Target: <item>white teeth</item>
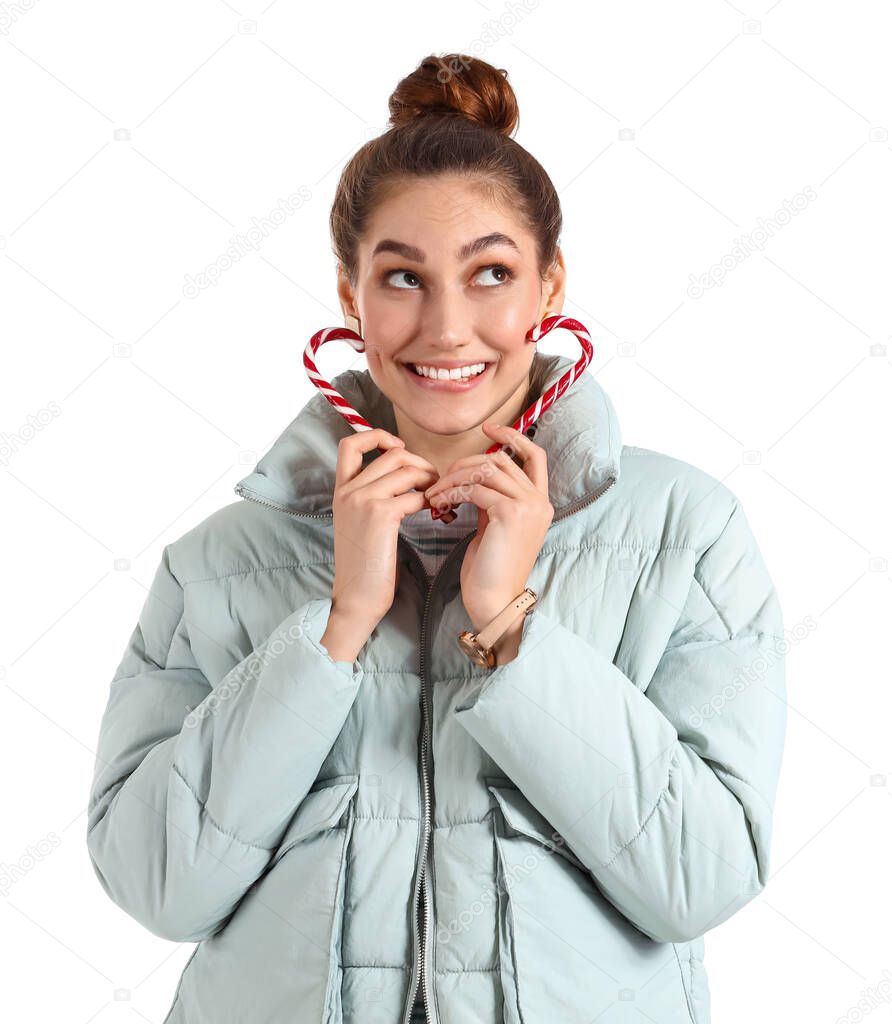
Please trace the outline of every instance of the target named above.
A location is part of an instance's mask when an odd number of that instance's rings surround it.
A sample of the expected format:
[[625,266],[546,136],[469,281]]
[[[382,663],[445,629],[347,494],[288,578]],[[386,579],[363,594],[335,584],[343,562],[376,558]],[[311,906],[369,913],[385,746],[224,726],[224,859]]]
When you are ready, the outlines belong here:
[[433,379],[448,380],[456,380],[476,375],[484,371],[487,364],[482,363],[468,365],[450,370],[443,368],[438,369],[417,364],[412,364],[414,371],[420,375]]

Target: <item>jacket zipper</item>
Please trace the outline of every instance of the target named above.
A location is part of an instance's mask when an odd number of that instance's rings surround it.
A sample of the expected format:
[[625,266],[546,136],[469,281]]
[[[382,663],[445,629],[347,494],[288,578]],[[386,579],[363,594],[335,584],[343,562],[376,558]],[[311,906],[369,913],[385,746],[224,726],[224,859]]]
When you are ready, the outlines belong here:
[[[431,698],[427,669],[428,655],[427,633],[428,617],[433,595],[440,577],[455,554],[477,532],[473,529],[455,543],[432,579],[428,575],[417,552],[402,536],[398,534],[398,544],[402,543],[418,565],[428,584],[421,626],[422,732],[420,759],[423,794],[423,836],[416,863],[416,879],[413,903],[413,971],[402,1024],[408,1024],[418,988],[421,987],[426,1020],[439,1024],[439,1017],[435,1007],[429,1000],[429,991],[435,997],[425,969],[425,956],[429,949],[429,928],[431,913],[427,868],[429,857],[429,844],[432,827],[432,789],[428,767],[432,758],[430,747],[432,740],[432,728],[430,702]],[[419,906],[421,911],[421,936],[418,935],[418,914]]]
[[[429,949],[431,907],[429,887],[427,883],[427,869],[432,821],[431,803],[433,794],[427,765],[431,758],[432,727],[430,704],[431,697],[427,670],[427,626],[432,597],[442,574],[456,553],[477,533],[475,529],[456,541],[432,579],[428,574],[415,548],[398,533],[397,544],[403,544],[419,567],[427,583],[427,588],[421,626],[421,679],[422,740],[420,752],[420,760],[423,795],[423,838],[416,861],[413,906],[413,967],[409,993],[404,1010],[403,1024],[409,1024],[417,989],[421,987],[426,1021],[439,1024],[439,1017],[435,1007],[429,1000],[429,988],[434,996],[425,968],[425,956]],[[298,512],[279,504],[253,495],[238,485],[234,491],[245,499],[299,517],[333,519],[333,514]],[[563,509],[560,514],[554,517],[551,525],[591,504],[617,481],[614,475],[595,491]],[[419,936],[419,907],[421,911],[421,935]]]
[[333,519],[333,513],[320,513],[300,512],[290,509],[283,505],[255,495],[238,484],[234,488],[234,492],[243,498],[252,501],[261,505],[299,517]]

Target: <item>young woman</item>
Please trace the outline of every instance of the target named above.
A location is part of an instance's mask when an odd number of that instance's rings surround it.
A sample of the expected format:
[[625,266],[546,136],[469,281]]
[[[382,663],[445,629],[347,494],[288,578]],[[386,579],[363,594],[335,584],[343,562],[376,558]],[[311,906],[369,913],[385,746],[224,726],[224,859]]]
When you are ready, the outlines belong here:
[[[196,943],[166,1019],[171,1024],[389,1024],[709,1022],[703,936],[759,894],[768,876],[773,804],[785,730],[782,618],[774,588],[737,497],[717,479],[669,455],[623,445],[614,407],[591,373],[584,373],[525,434],[509,426],[575,360],[537,352],[528,330],[563,307],[565,278],[558,197],[542,166],[510,137],[519,115],[503,71],[454,54],[425,59],[390,97],[391,129],[359,150],[341,176],[331,219],[342,311],[365,340],[368,369],[342,373],[331,383],[375,428],[356,434],[320,393],[313,397],[236,489],[240,497],[165,547],[152,588],[111,685],[89,804],[88,847],[97,875],[110,898],[159,937]],[[454,505],[455,521],[433,519],[431,506]]]

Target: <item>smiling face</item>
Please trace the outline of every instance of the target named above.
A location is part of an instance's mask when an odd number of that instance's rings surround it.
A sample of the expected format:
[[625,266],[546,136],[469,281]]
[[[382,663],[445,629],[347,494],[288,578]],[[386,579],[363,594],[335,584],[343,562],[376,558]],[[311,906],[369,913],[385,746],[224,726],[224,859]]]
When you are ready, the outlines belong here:
[[561,255],[545,281],[540,278],[535,239],[512,210],[488,200],[481,189],[454,175],[402,182],[374,211],[359,247],[355,289],[339,269],[338,290],[344,312],[359,316],[370,376],[394,406],[397,422],[417,432],[453,436],[475,430],[486,418],[508,423],[521,414],[536,345],[525,341],[526,332],[547,312],[561,312],[565,271]]

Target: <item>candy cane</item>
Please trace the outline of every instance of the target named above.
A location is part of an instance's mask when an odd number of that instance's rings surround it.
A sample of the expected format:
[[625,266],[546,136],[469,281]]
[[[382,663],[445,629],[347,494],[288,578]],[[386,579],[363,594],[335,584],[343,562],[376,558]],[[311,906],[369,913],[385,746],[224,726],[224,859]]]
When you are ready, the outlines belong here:
[[[593,357],[593,346],[589,332],[577,319],[559,314],[555,314],[545,318],[526,333],[526,341],[536,342],[556,328],[565,328],[575,335],[581,346],[582,354],[578,361],[539,397],[511,426],[524,433],[583,373]],[[303,362],[309,378],[327,400],[356,432],[374,429],[372,425],[357,411],[319,374],[314,357],[320,346],[329,341],[346,339],[357,352],[365,352],[365,341],[360,335],[346,327],[324,328],[313,335],[305,348]],[[431,506],[431,517],[448,523],[455,519],[454,505],[439,510]],[[486,454],[493,453],[502,446],[497,442],[486,449]]]

